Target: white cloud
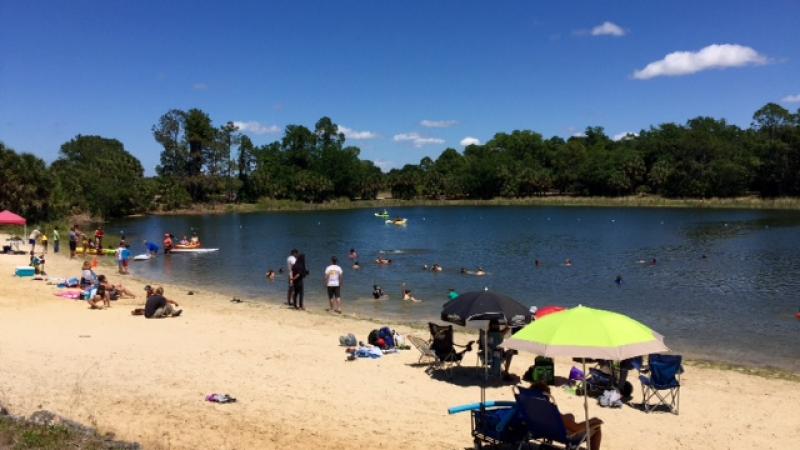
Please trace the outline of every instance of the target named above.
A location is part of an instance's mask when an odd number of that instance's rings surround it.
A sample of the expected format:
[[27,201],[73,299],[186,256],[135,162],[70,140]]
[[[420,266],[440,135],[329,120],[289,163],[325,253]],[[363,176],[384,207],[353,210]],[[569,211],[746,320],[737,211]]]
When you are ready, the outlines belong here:
[[379,136],[375,133],[370,131],[357,131],[341,125],[337,126],[339,132],[344,134],[347,139],[354,140],[368,140],[377,138]]
[[378,159],[373,161],[374,164],[383,171],[386,172],[398,166],[392,161]]
[[618,133],[613,136],[612,135],[612,140],[615,141],[630,139],[638,136],[638,133],[636,133],[628,131],[623,131],[625,132]]
[[798,95],[788,95],[782,98],[780,102],[789,103],[800,103],[800,94],[796,94]]
[[457,125],[459,121],[453,120],[426,120],[421,120],[420,125],[429,128],[448,128]]
[[208,85],[205,83],[199,82],[197,82],[192,85],[192,89],[198,91],[204,91],[208,90]]
[[712,44],[696,52],[686,51],[679,51],[668,54],[663,59],[652,62],[640,70],[636,70],[632,76],[636,79],[643,80],[661,76],[679,76],[693,74],[705,70],[766,64],[769,60],[752,48],[734,44]]
[[592,28],[591,33],[592,36],[610,36],[621,37],[625,35],[626,33],[624,29],[614,23],[609,21],[606,21],[601,24]]
[[460,145],[465,147],[471,145],[480,145],[480,140],[476,138],[468,136],[467,136],[460,141]]
[[585,138],[588,136],[584,133],[586,132],[576,132],[572,134],[571,137],[578,138]]
[[282,129],[275,125],[265,125],[260,123],[256,121],[234,121],[233,124],[241,131],[245,133],[253,134],[258,135],[279,133]]
[[411,142],[414,146],[418,148],[422,147],[426,145],[437,144],[444,144],[445,140],[440,138],[428,137],[423,136],[415,132],[409,133],[403,133],[397,134],[392,137],[395,142]]

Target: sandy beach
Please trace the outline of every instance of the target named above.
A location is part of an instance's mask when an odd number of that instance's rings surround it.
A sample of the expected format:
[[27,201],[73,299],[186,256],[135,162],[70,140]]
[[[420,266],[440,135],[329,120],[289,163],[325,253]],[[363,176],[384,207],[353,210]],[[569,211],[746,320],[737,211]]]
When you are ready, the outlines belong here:
[[[378,448],[458,449],[472,446],[469,414],[447,415],[447,407],[479,401],[478,385],[464,386],[430,377],[416,362],[419,355],[415,348],[375,360],[347,361],[337,337],[351,332],[364,341],[371,330],[385,324],[331,315],[321,311],[299,312],[247,298],[239,304],[230,303],[231,294],[203,291],[187,296],[187,287],[165,285],[166,295],[184,307],[184,315],[175,319],[147,320],[129,313],[143,304],[143,280],[116,274],[115,267],[104,265],[97,271],[137,293],[137,300],[119,300],[106,310],[89,310],[85,302],[62,299],[52,294],[58,289],[43,282],[13,276],[14,267],[27,264],[27,256],[0,255],[0,403],[19,416],[45,409],[116,435],[118,439],[140,442],[147,449]],[[646,413],[633,408],[609,409],[590,403],[590,413],[604,420],[603,449],[778,448],[800,440],[800,390],[797,382],[689,365],[683,377],[680,414]],[[52,276],[78,276],[81,260],[49,254],[46,271]],[[556,388],[555,395],[561,411],[582,415],[582,399]],[[227,393],[239,399],[237,403],[218,405],[203,400],[209,393]],[[521,354],[514,361],[512,371],[520,376],[533,361],[533,355]],[[511,386],[489,388],[487,398],[512,399]],[[428,338],[425,330],[393,325],[400,332]],[[557,360],[557,374],[565,377],[572,362]],[[476,365],[475,353],[466,356],[465,365]],[[465,343],[472,337],[458,334],[456,342]],[[642,401],[637,382],[633,401]]]

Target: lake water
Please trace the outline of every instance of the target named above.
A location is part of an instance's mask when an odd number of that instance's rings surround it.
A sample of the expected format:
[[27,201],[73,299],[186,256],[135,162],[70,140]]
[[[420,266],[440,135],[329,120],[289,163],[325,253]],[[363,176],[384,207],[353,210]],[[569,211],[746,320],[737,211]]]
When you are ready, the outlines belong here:
[[[769,365],[800,372],[800,322],[793,317],[800,304],[800,213],[773,211],[556,207],[423,207],[393,209],[391,214],[408,218],[407,227],[388,225],[367,210],[149,217],[112,224],[107,229],[107,237],[122,229],[141,254],[141,239],[157,239],[169,230],[179,237],[197,229],[205,247],[220,247],[220,252],[205,254],[178,254],[133,264],[133,271],[146,277],[211,288],[254,299],[277,302],[285,300],[286,276],[269,283],[264,272],[284,266],[289,249],[297,248],[306,253],[310,275],[306,282],[306,306],[321,309],[327,304],[321,275],[331,256],[336,254],[345,270],[343,293],[345,312],[365,316],[420,321],[437,318],[449,287],[462,292],[486,288],[505,293],[528,305],[584,305],[621,312],[638,319],[664,335],[670,348],[690,356],[751,365]],[[373,301],[371,296],[372,284],[379,284],[391,294],[388,301]],[[347,256],[350,248],[358,249],[362,270],[351,270]],[[489,274],[483,277],[460,275],[459,268],[483,267]],[[424,302],[415,304],[400,301],[403,285]],[[391,266],[377,266],[373,259],[382,254],[394,261]],[[437,263],[444,267],[441,273],[425,272],[422,266]],[[618,274],[624,279],[621,285],[614,283]],[[572,259],[572,267],[562,265],[567,258]]]

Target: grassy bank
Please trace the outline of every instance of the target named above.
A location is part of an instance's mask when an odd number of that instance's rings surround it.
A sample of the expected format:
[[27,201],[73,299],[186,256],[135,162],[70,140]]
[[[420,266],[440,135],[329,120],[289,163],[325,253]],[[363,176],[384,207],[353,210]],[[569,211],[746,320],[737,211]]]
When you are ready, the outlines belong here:
[[462,199],[458,200],[417,199],[411,200],[390,199],[374,200],[360,200],[338,199],[323,203],[311,203],[289,200],[263,199],[256,203],[238,204],[199,204],[189,208],[157,213],[164,215],[243,213],[265,211],[306,211],[364,209],[376,209],[423,206],[430,207],[463,206],[544,206],[615,207],[678,208],[725,209],[780,210],[800,210],[800,198],[787,198],[765,199],[758,197],[719,198],[701,199],[671,199],[655,196],[599,197],[544,196],[523,198],[500,198],[485,200]]
[[67,421],[58,420],[57,416],[41,410],[29,419],[0,414],[0,449],[26,450],[28,449],[47,450],[78,449],[85,450],[137,450],[141,448],[138,444],[115,441],[112,435],[100,435],[92,429]]

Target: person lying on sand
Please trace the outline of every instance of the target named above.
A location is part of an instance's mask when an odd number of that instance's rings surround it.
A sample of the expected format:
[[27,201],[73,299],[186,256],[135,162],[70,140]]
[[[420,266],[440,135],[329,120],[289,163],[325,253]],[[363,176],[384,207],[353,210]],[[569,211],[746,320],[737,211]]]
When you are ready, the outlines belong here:
[[149,319],[150,318],[155,319],[169,317],[177,317],[181,315],[183,309],[174,309],[179,306],[177,302],[168,299],[163,296],[164,292],[163,288],[159,286],[154,292],[153,295],[148,296],[145,306],[144,316]]

